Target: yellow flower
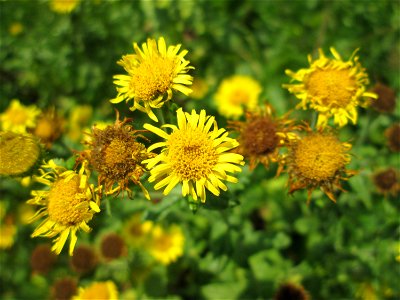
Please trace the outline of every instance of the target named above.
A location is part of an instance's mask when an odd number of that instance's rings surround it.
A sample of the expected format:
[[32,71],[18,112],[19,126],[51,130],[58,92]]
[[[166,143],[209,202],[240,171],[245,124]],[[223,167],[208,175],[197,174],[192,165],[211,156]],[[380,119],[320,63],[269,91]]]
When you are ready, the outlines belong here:
[[4,131],[12,131],[18,133],[26,133],[27,128],[31,128],[35,127],[36,123],[36,117],[40,114],[40,110],[34,105],[26,106],[22,105],[17,99],[13,99],[10,104],[6,111],[1,114],[0,117],[1,126]]
[[14,243],[14,239],[17,231],[17,227],[14,222],[13,218],[10,216],[6,216],[3,221],[2,219],[0,225],[0,249],[7,249],[11,247]]
[[68,124],[69,125],[68,132],[67,134],[70,139],[74,141],[80,141],[80,140],[82,136],[82,128],[84,128],[87,124],[88,126],[89,121],[92,117],[93,112],[93,108],[91,106],[87,105],[79,105],[74,107],[70,114]]
[[118,291],[116,286],[114,282],[110,281],[106,281],[102,282],[94,282],[88,286],[84,288],[80,287],[77,295],[71,298],[73,300],[114,300],[118,299]]
[[9,32],[12,36],[16,36],[20,34],[24,30],[24,26],[19,22],[15,22],[11,24],[9,28]]
[[42,151],[39,141],[34,136],[23,134],[19,134],[12,132],[0,132],[0,175],[18,176],[22,176],[33,171],[41,157]]
[[141,188],[146,198],[150,200],[149,194],[141,182],[140,177],[147,171],[142,164],[142,162],[152,156],[147,151],[144,145],[137,141],[139,135],[137,130],[134,130],[132,126],[126,124],[130,119],[125,119],[121,123],[118,112],[115,124],[107,127],[103,130],[99,129],[95,126],[93,126],[91,137],[88,143],[88,149],[80,153],[80,159],[88,160],[93,168],[99,173],[98,178],[98,184],[104,186],[106,194],[119,194],[120,191],[126,191],[130,198],[132,193],[128,185],[132,182]]
[[78,174],[71,170],[67,170],[63,167],[57,165],[51,160],[42,166],[42,175],[39,177],[35,177],[35,180],[49,186],[51,190],[33,190],[32,193],[33,198],[27,201],[28,204],[41,206],[40,210],[33,216],[32,222],[43,217],[47,218],[36,228],[30,237],[36,237],[40,236],[52,238],[59,235],[54,241],[53,249],[58,255],[61,251],[69,235],[70,237],[69,255],[72,255],[77,239],[76,233],[79,228],[89,233],[90,228],[86,223],[92,219],[93,214],[100,211],[99,206],[98,191],[94,189],[93,185],[88,183],[88,179],[90,174],[86,167],[87,163],[83,162]]
[[235,152],[241,154],[250,161],[250,170],[254,169],[260,161],[265,167],[268,167],[270,162],[277,162],[281,160],[281,155],[279,152],[279,148],[283,147],[289,139],[295,138],[294,133],[289,132],[298,128],[293,125],[293,120],[287,119],[287,115],[280,118],[273,117],[272,108],[270,105],[266,104],[265,109],[246,113],[246,121],[229,121],[228,124],[234,131],[239,133],[238,139],[239,143],[239,147],[236,148]]
[[330,132],[323,132],[321,129],[314,133],[309,127],[305,127],[306,135],[300,138],[291,140],[288,146],[289,153],[286,160],[289,176],[289,194],[301,189],[308,189],[308,202],[310,201],[312,191],[318,187],[334,202],[336,201],[333,191],[334,186],[341,189],[340,180],[347,180],[349,176],[353,175],[357,172],[345,169],[346,165],[350,162],[351,158],[348,152],[351,148],[351,144],[347,143],[343,143],[338,140],[337,136]]
[[77,6],[79,4],[80,0],[51,0],[50,5],[51,10],[58,13],[65,14],[69,13],[74,10]]
[[126,242],[131,246],[135,248],[139,248],[144,247],[148,244],[150,234],[152,230],[153,226],[153,221],[146,221],[142,222],[140,217],[142,217],[140,213],[135,213],[125,224],[123,230],[123,235]]
[[160,154],[145,161],[150,172],[149,182],[157,181],[158,183],[154,186],[155,190],[165,187],[163,194],[166,195],[180,182],[182,183],[182,192],[183,196],[190,194],[196,201],[199,195],[202,202],[205,202],[206,196],[205,188],[218,197],[220,193],[220,189],[227,191],[227,186],[221,181],[237,182],[237,178],[226,174],[228,173],[240,172],[241,168],[236,165],[244,165],[243,156],[238,154],[226,152],[238,146],[238,142],[234,139],[228,137],[228,132],[224,128],[219,129],[214,117],[206,115],[205,109],[198,114],[193,109],[191,114],[183,112],[182,108],[177,110],[177,120],[178,126],[169,124],[162,126],[172,129],[171,134],[149,124],[144,125],[145,128],[165,139],[165,142],[159,142],[154,144],[148,148],[148,152],[161,147],[163,148]]
[[152,256],[158,261],[163,264],[167,265],[177,260],[178,257],[182,256],[183,252],[184,240],[184,236],[182,232],[181,228],[176,225],[172,225],[166,230],[157,224],[152,231],[152,236],[151,241],[149,247],[149,251]]
[[36,126],[31,131],[34,135],[38,137],[41,141],[47,148],[51,148],[53,142],[59,138],[63,131],[64,123],[64,119],[58,115],[54,108],[51,108],[46,111],[42,112],[42,114],[38,117]]
[[207,93],[209,89],[209,86],[206,80],[199,78],[195,78],[193,82],[192,88],[192,92],[190,95],[192,98],[197,99],[202,99]]
[[153,39],[148,39],[147,42],[142,44],[143,51],[135,42],[133,46],[136,54],[131,54],[125,55],[118,62],[129,75],[115,75],[114,78],[118,93],[116,98],[109,101],[112,103],[119,103],[125,100],[132,100],[134,105],[130,108],[132,111],[137,109],[148,114],[151,119],[157,122],[158,120],[151,108],[161,108],[165,102],[170,100],[173,94],[172,90],[176,90],[188,95],[192,90],[185,85],[191,85],[193,80],[192,76],[185,74],[194,67],[188,65],[191,63],[184,58],[188,51],[183,49],[178,55],[181,45],[171,46],[167,47],[164,38],[160,37],[157,42]]
[[219,113],[228,118],[237,119],[243,115],[245,109],[251,111],[258,105],[259,96],[262,90],[261,85],[255,80],[249,76],[235,75],[222,81],[215,95],[215,99]]
[[377,95],[370,92],[366,92],[366,86],[369,82],[368,76],[364,69],[359,62],[359,58],[356,54],[358,49],[354,51],[348,61],[343,61],[340,55],[334,48],[329,48],[335,59],[328,59],[320,48],[319,53],[320,57],[313,62],[311,55],[308,56],[310,67],[306,69],[301,69],[296,72],[289,70],[285,71],[287,75],[301,83],[288,84],[282,85],[302,101],[296,106],[307,110],[307,105],[319,113],[317,123],[317,127],[322,127],[326,126],[330,117],[334,116],[334,123],[341,127],[345,126],[350,119],[354,125],[357,123],[357,106],[367,106],[372,98],[376,99]]

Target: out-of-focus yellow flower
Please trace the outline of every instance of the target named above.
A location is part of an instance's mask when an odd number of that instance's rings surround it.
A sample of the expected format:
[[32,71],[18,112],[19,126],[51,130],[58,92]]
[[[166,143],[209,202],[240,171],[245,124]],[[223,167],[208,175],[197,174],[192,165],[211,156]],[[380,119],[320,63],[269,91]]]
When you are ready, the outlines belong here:
[[166,141],[159,142],[152,145],[147,150],[152,151],[157,148],[162,148],[161,153],[154,157],[144,161],[150,171],[149,182],[157,182],[154,187],[156,189],[164,188],[164,195],[167,195],[178,183],[182,183],[182,196],[191,195],[195,201],[200,198],[202,203],[206,201],[206,188],[216,196],[220,196],[220,189],[227,191],[227,186],[221,181],[226,181],[236,183],[238,179],[226,173],[232,173],[241,172],[241,166],[244,165],[243,156],[239,154],[228,152],[232,149],[236,148],[239,144],[235,139],[228,137],[228,132],[222,128],[218,129],[214,116],[206,116],[205,110],[201,110],[200,114],[197,114],[194,109],[191,114],[183,112],[182,108],[177,110],[177,125],[167,124],[163,126],[172,129],[172,133],[168,134],[161,129],[146,123],[143,127],[161,137]]
[[311,55],[308,56],[310,68],[301,69],[296,72],[289,70],[285,71],[288,76],[292,77],[294,81],[299,81],[300,83],[287,84],[282,85],[302,101],[296,106],[307,110],[307,105],[318,112],[317,128],[326,126],[330,117],[334,116],[334,123],[341,127],[346,125],[349,119],[353,124],[357,124],[357,106],[368,106],[371,100],[377,98],[377,94],[366,91],[366,87],[369,83],[368,76],[364,69],[359,62],[359,58],[356,54],[358,49],[351,56],[348,61],[343,61],[338,52],[332,47],[330,50],[335,59],[327,58],[322,50],[319,49],[319,58],[313,61]]
[[262,90],[261,85],[255,80],[248,76],[236,75],[231,77],[224,79],[218,88],[215,97],[217,108],[219,113],[227,118],[236,119],[243,115],[245,110],[252,111],[258,104],[259,96]]
[[377,300],[378,298],[375,290],[371,284],[369,283],[364,283],[360,285],[356,293],[356,298],[362,300]]
[[129,75],[114,75],[114,83],[117,87],[118,96],[110,101],[112,103],[119,103],[125,100],[127,102],[132,100],[133,104],[131,110],[139,110],[148,114],[151,119],[157,122],[158,120],[151,108],[161,108],[165,102],[171,100],[173,94],[173,90],[180,91],[187,96],[192,90],[186,85],[191,85],[193,80],[192,76],[185,74],[194,67],[189,66],[190,62],[184,58],[188,51],[184,50],[178,53],[182,45],[170,46],[167,47],[164,38],[160,37],[157,42],[153,39],[148,39],[147,42],[142,44],[142,51],[136,42],[133,46],[136,54],[125,55],[118,62]]
[[118,300],[118,291],[116,286],[114,282],[110,281],[103,282],[94,282],[86,287],[80,287],[78,291],[78,295],[75,296],[71,299],[73,300]]
[[41,207],[32,220],[32,222],[44,217],[45,219],[30,236],[35,237],[41,236],[50,237],[58,236],[54,241],[53,249],[58,255],[61,251],[68,237],[70,237],[70,241],[69,254],[72,255],[77,239],[76,234],[79,228],[89,233],[90,229],[87,224],[92,218],[95,213],[100,211],[99,205],[98,190],[91,184],[88,181],[90,174],[87,168],[87,163],[83,162],[81,167],[78,173],[57,165],[51,160],[42,166],[42,175],[34,178],[39,182],[49,186],[51,190],[32,190],[33,198],[27,201],[28,204],[37,205]]
[[5,131],[12,131],[18,133],[26,133],[28,128],[34,128],[36,124],[36,120],[38,115],[40,114],[40,110],[34,105],[26,106],[20,103],[20,101],[16,99],[13,99],[7,109],[0,116],[1,128]]
[[207,81],[201,78],[195,78],[192,85],[192,92],[189,96],[195,99],[202,99],[207,93],[209,89],[209,85],[208,85]]
[[25,203],[23,203],[18,206],[17,214],[18,220],[21,224],[25,225],[30,223],[35,214],[35,211],[32,206]]
[[79,142],[83,135],[83,128],[84,128],[88,125],[90,120],[92,117],[93,113],[93,109],[91,106],[87,105],[79,105],[74,107],[72,111],[70,113],[68,123],[68,130],[67,135],[70,139],[74,141]]
[[24,28],[24,26],[19,22],[14,22],[10,25],[9,29],[9,33],[14,36],[16,36],[23,32]]
[[43,144],[48,148],[50,148],[53,142],[59,138],[63,131],[64,127],[64,119],[58,115],[54,108],[51,108],[41,113],[41,114],[37,119],[36,126],[31,131],[34,135],[38,137]]
[[142,222],[141,217],[143,216],[139,213],[136,213],[125,223],[122,234],[125,240],[129,246],[136,248],[146,247],[149,241],[151,230],[152,232],[153,225],[153,221],[146,221]]
[[0,223],[0,249],[7,249],[11,247],[14,243],[15,236],[17,231],[17,228],[12,217],[10,216],[6,216]]
[[42,154],[42,150],[38,140],[31,135],[23,134],[19,134],[12,132],[0,132],[0,175],[17,176],[22,176],[32,172],[40,159]]
[[67,14],[74,10],[78,5],[80,1],[81,0],[51,0],[50,3],[50,7],[52,11],[62,14]]
[[148,248],[150,253],[155,259],[163,264],[167,265],[177,260],[178,257],[182,256],[183,252],[184,242],[184,236],[180,227],[176,225],[171,225],[169,228],[165,229],[158,225],[157,225],[152,229],[151,241]]

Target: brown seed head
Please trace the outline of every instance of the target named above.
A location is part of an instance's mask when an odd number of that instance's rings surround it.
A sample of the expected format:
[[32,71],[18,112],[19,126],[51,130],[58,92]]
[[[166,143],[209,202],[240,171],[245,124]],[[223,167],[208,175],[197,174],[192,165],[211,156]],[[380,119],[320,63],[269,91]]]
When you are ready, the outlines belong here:
[[304,288],[304,287],[290,283],[285,283],[279,287],[274,296],[274,300],[309,300],[310,298],[308,293]]
[[373,180],[377,188],[381,193],[386,194],[391,194],[396,195],[397,193],[400,189],[400,184],[398,174],[393,168],[389,168],[389,169],[382,171],[379,172],[375,174]]
[[75,249],[73,255],[70,260],[71,265],[73,270],[74,270],[79,273],[87,273],[91,271],[96,267],[97,263],[97,259],[96,255],[91,247],[87,246],[79,246],[79,247]]
[[51,246],[47,244],[42,244],[44,245],[38,245],[33,251],[31,255],[30,262],[32,270],[40,274],[45,274],[50,271],[56,261],[57,257],[55,253],[51,251]]
[[378,99],[372,101],[372,107],[379,112],[390,113],[394,111],[396,103],[396,99],[395,92],[392,88],[381,83],[377,83],[372,90],[372,92],[376,93],[378,95]]
[[395,124],[393,125],[385,131],[385,134],[387,138],[388,145],[391,150],[395,152],[400,152],[400,122],[399,124]]
[[76,294],[77,290],[77,283],[75,279],[71,278],[63,278],[54,282],[54,283],[51,289],[52,293],[52,298],[56,300],[69,300]]
[[274,152],[278,144],[279,140],[278,136],[276,135],[277,131],[276,124],[268,117],[257,117],[250,122],[246,125],[242,135],[244,146],[250,154],[254,154],[258,155],[263,154],[268,154]]
[[125,250],[125,243],[124,241],[119,235],[111,233],[102,238],[101,245],[101,252],[103,256],[107,259],[115,259],[120,257],[124,254]]

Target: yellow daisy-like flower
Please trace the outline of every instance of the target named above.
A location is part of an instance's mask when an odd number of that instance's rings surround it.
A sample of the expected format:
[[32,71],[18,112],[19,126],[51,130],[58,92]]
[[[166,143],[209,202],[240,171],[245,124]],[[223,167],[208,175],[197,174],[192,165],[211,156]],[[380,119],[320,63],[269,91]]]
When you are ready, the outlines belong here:
[[334,59],[327,58],[321,49],[319,49],[319,58],[313,61],[311,55],[308,56],[310,67],[305,69],[301,69],[296,72],[287,69],[285,73],[299,83],[288,84],[282,85],[302,101],[296,106],[307,110],[307,106],[315,110],[319,113],[317,123],[317,127],[322,127],[326,126],[330,117],[334,116],[334,123],[342,127],[346,125],[349,119],[355,125],[357,121],[357,106],[367,106],[371,100],[377,98],[376,93],[366,92],[366,86],[369,82],[368,76],[364,69],[359,62],[359,58],[356,54],[358,49],[354,51],[348,61],[343,61],[340,55],[334,48],[329,48],[334,58]]
[[188,51],[184,50],[178,53],[182,45],[170,46],[167,48],[164,38],[160,37],[157,42],[153,39],[148,39],[147,42],[142,44],[142,50],[135,42],[133,45],[136,54],[131,54],[125,55],[118,62],[129,75],[114,75],[118,96],[110,101],[112,103],[119,103],[125,100],[132,100],[134,105],[130,108],[132,111],[137,109],[148,114],[151,119],[157,122],[158,120],[151,108],[161,108],[165,102],[171,100],[174,90],[180,91],[187,96],[192,90],[186,86],[191,85],[193,80],[192,76],[185,74],[194,67],[189,66],[190,62],[184,58]]
[[50,5],[51,10],[58,13],[63,14],[67,14],[74,10],[78,5],[80,1],[81,0],[51,0]]
[[249,76],[236,75],[223,80],[218,89],[215,96],[218,112],[222,115],[228,118],[237,119],[244,114],[244,110],[251,111],[258,105],[258,101],[262,88],[258,82]]
[[32,173],[37,167],[42,155],[42,148],[37,138],[31,135],[25,134],[20,134],[12,132],[0,132],[0,176],[4,175],[13,176],[23,176]]
[[287,115],[280,118],[273,117],[272,107],[268,104],[266,104],[263,110],[260,109],[254,112],[246,112],[246,122],[238,121],[228,121],[229,125],[234,131],[239,133],[238,140],[240,145],[234,151],[242,155],[250,161],[250,170],[254,169],[258,163],[262,163],[266,167],[268,167],[270,162],[278,162],[281,158],[279,151],[280,148],[286,145],[287,141],[296,137],[296,135],[290,131],[297,129],[293,120],[288,119]]
[[167,265],[177,260],[178,257],[182,256],[183,252],[184,240],[184,236],[180,227],[176,225],[171,225],[168,229],[164,229],[158,225],[153,228],[152,232],[151,241],[149,247],[149,252],[155,259],[163,264]]
[[36,124],[36,117],[40,114],[40,110],[34,105],[26,106],[22,105],[17,99],[13,99],[10,104],[6,111],[1,114],[0,117],[1,126],[4,131],[12,131],[18,133],[26,133],[27,128],[34,128]]
[[126,242],[131,246],[135,248],[140,248],[144,246],[145,248],[148,243],[150,234],[153,228],[153,221],[146,221],[142,222],[141,217],[142,217],[140,213],[135,213],[124,225],[122,234]]
[[64,124],[64,119],[57,114],[54,107],[45,111],[38,117],[36,126],[31,131],[34,135],[38,137],[43,144],[48,148],[51,148],[53,142],[57,140],[63,132]]
[[350,163],[351,157],[348,152],[351,148],[351,144],[340,142],[336,135],[331,132],[320,129],[315,133],[308,127],[303,127],[307,134],[300,138],[291,140],[288,146],[288,151],[287,160],[282,163],[287,163],[287,170],[289,174],[289,194],[301,189],[308,189],[308,202],[310,201],[312,191],[318,187],[334,202],[336,201],[333,191],[334,187],[343,190],[340,184],[340,180],[346,180],[357,172],[345,169],[346,165]]
[[149,182],[158,181],[154,187],[156,190],[165,187],[163,194],[166,195],[180,182],[182,183],[182,192],[183,196],[190,194],[195,201],[200,197],[201,201],[205,203],[206,197],[205,187],[217,197],[220,193],[220,189],[227,191],[227,186],[221,181],[237,182],[237,178],[226,174],[229,172],[233,173],[242,171],[238,165],[244,164],[242,155],[234,153],[226,153],[240,144],[235,139],[228,137],[228,132],[224,128],[218,129],[214,116],[206,116],[205,110],[201,110],[199,115],[193,109],[191,114],[183,112],[182,108],[177,110],[177,120],[178,126],[169,124],[162,126],[172,129],[172,133],[168,134],[162,130],[149,124],[144,125],[145,128],[165,139],[165,141],[156,143],[148,148],[149,151],[162,147],[161,153],[155,157],[145,161],[150,172]]
[[110,281],[106,281],[104,282],[95,282],[84,288],[80,287],[78,291],[78,295],[72,297],[72,300],[118,300],[118,290],[114,282]]
[[79,228],[88,233],[91,229],[86,223],[92,219],[94,213],[99,212],[99,199],[97,192],[93,185],[88,183],[88,179],[90,174],[87,168],[87,163],[83,162],[79,172],[68,170],[61,166],[56,165],[54,161],[52,160],[42,166],[42,175],[34,178],[35,180],[49,186],[50,190],[33,190],[32,193],[33,198],[27,201],[28,204],[41,206],[33,218],[32,222],[41,218],[47,217],[36,229],[30,237],[36,237],[40,236],[52,238],[59,235],[54,241],[53,249],[58,255],[61,251],[69,235],[70,237],[69,254],[72,255],[77,239],[76,233]]

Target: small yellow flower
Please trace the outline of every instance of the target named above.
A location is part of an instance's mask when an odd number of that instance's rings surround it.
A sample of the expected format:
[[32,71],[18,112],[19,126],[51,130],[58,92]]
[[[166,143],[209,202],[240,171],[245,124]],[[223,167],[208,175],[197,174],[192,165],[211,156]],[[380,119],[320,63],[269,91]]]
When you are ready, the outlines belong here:
[[76,141],[80,141],[80,140],[82,136],[83,128],[88,125],[90,120],[92,117],[93,113],[93,109],[91,106],[87,105],[79,105],[74,107],[72,111],[70,113],[68,123],[68,130],[67,135],[71,140]]
[[229,173],[241,172],[241,168],[237,165],[244,165],[243,156],[235,153],[229,153],[228,151],[238,146],[238,142],[234,139],[228,137],[228,132],[224,128],[219,129],[214,117],[210,116],[206,116],[205,110],[201,110],[200,114],[197,114],[194,109],[191,114],[183,112],[182,108],[177,110],[177,120],[178,126],[169,124],[162,126],[173,130],[170,134],[156,127],[149,124],[144,125],[145,128],[165,139],[165,141],[156,143],[149,147],[147,151],[151,151],[157,148],[162,148],[161,153],[155,157],[145,161],[150,172],[149,182],[158,181],[154,187],[156,190],[165,187],[163,194],[167,195],[178,183],[182,182],[182,192],[183,196],[190,194],[195,201],[200,197],[201,201],[205,203],[206,197],[206,188],[215,195],[219,197],[220,189],[227,191],[227,186],[221,181],[238,182],[237,178],[226,174]]
[[13,218],[10,216],[6,216],[0,223],[0,249],[7,249],[13,246],[15,238],[15,236],[17,232],[17,227],[14,222]]
[[176,225],[172,225],[167,229],[163,229],[161,226],[157,225],[152,229],[152,234],[151,241],[148,248],[151,255],[158,261],[163,264],[167,265],[177,260],[178,257],[182,256],[183,252],[184,240],[184,236],[182,232],[181,228]]
[[149,240],[150,234],[153,228],[153,221],[146,221],[142,222],[140,217],[142,217],[140,213],[136,213],[124,224],[123,231],[122,235],[129,246],[136,248],[147,247],[148,242]]
[[88,182],[90,174],[87,168],[87,163],[83,162],[81,167],[78,173],[57,165],[51,160],[42,166],[42,175],[34,178],[35,180],[49,186],[51,190],[33,190],[32,193],[33,198],[27,201],[28,204],[37,205],[41,207],[32,220],[32,222],[44,217],[46,218],[36,229],[30,237],[35,237],[42,236],[51,238],[60,235],[54,241],[52,249],[59,255],[69,235],[70,239],[69,254],[72,255],[77,239],[76,233],[79,228],[89,233],[90,228],[86,223],[92,219],[94,213],[99,212],[99,199],[97,194],[98,190],[95,190],[93,185]]
[[207,81],[201,78],[195,78],[193,82],[192,89],[192,93],[190,94],[191,98],[198,99],[202,99],[207,93],[209,89],[209,85],[208,85]]
[[340,55],[334,48],[329,48],[335,59],[327,58],[321,49],[319,49],[319,58],[313,61],[311,55],[308,56],[310,67],[306,69],[301,69],[296,72],[289,70],[284,71],[295,81],[301,82],[282,85],[302,101],[296,106],[307,110],[307,105],[319,113],[317,123],[317,127],[322,127],[326,126],[330,117],[334,116],[334,123],[342,127],[346,125],[349,119],[353,124],[357,124],[357,106],[361,106],[367,107],[372,98],[376,99],[377,95],[370,92],[366,92],[366,87],[369,83],[368,76],[364,69],[359,62],[359,58],[356,54],[358,49],[351,56],[348,61],[343,61]]
[[250,161],[250,170],[254,169],[260,161],[267,168],[270,162],[277,162],[281,160],[281,155],[278,150],[285,145],[289,139],[291,139],[295,137],[294,133],[289,132],[298,128],[293,124],[293,120],[288,119],[286,115],[280,118],[273,117],[272,108],[270,105],[266,104],[264,109],[246,113],[246,121],[229,121],[228,124],[234,131],[239,133],[238,139],[239,145],[234,151],[242,155]]
[[314,133],[309,127],[305,127],[306,135],[300,138],[291,140],[288,146],[287,165],[289,176],[289,194],[301,189],[308,189],[308,201],[310,201],[312,191],[318,187],[334,202],[336,201],[333,191],[334,186],[341,189],[340,180],[347,180],[349,176],[354,175],[355,171],[345,169],[346,165],[350,162],[351,158],[348,152],[351,148],[351,144],[340,142],[336,135],[327,131],[325,132],[321,129]]
[[160,37],[157,42],[153,39],[148,39],[147,42],[142,44],[143,51],[135,42],[133,46],[136,54],[131,54],[125,55],[118,62],[129,75],[114,75],[114,82],[117,86],[117,97],[109,101],[113,103],[132,100],[134,105],[130,108],[132,111],[137,109],[148,114],[151,119],[157,122],[158,120],[151,108],[161,108],[164,104],[172,98],[173,90],[180,91],[187,96],[192,90],[186,86],[191,85],[193,80],[192,76],[185,74],[194,67],[188,65],[191,63],[184,58],[188,51],[184,50],[178,53],[182,45],[170,46],[167,48],[164,38]]
[[130,119],[125,119],[121,123],[118,112],[115,124],[102,130],[93,125],[89,143],[87,141],[88,149],[80,153],[80,159],[88,160],[93,168],[99,173],[98,178],[98,185],[104,185],[106,194],[117,194],[121,191],[126,191],[130,198],[132,193],[128,185],[132,182],[141,188],[146,198],[150,200],[150,196],[148,192],[141,182],[140,177],[147,171],[142,164],[143,161],[151,157],[143,144],[136,140],[141,136],[136,129],[135,131],[132,126],[126,124]]
[[39,141],[33,136],[25,134],[19,134],[11,132],[0,132],[0,175],[18,176],[22,176],[35,170],[35,167],[40,159],[42,154],[42,150]]
[[118,300],[118,291],[116,286],[114,282],[110,281],[105,281],[103,282],[94,282],[88,286],[84,288],[80,287],[77,295],[71,298],[73,300]]
[[218,89],[215,96],[216,105],[220,114],[228,118],[237,119],[244,114],[244,110],[251,111],[258,105],[259,96],[262,90],[261,85],[255,80],[248,76],[236,75],[223,80]]
[[23,32],[24,28],[24,26],[19,22],[15,22],[11,24],[9,28],[9,32],[12,36],[16,36]]
[[54,108],[50,108],[42,113],[37,119],[36,126],[31,131],[34,135],[38,137],[43,144],[48,148],[51,148],[53,142],[59,138],[63,131],[64,123],[64,119],[58,115]]
[[10,104],[6,111],[1,114],[0,117],[1,126],[4,131],[12,131],[18,133],[26,133],[27,128],[34,128],[36,124],[36,117],[40,114],[40,110],[34,105],[26,106],[22,105],[17,99],[13,99]]
[[80,1],[81,0],[51,0],[50,3],[50,7],[52,11],[62,14],[67,14],[74,10],[78,5]]

